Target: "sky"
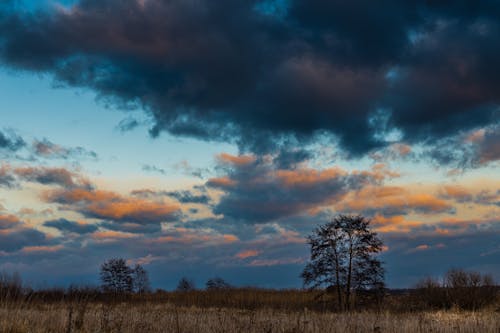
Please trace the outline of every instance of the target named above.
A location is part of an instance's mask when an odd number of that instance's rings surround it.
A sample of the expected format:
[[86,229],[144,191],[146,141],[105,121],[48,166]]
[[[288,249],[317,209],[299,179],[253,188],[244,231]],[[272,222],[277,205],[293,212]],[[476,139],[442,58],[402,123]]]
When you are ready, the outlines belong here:
[[107,259],[121,257],[145,267],[155,288],[173,289],[182,276],[193,279],[199,287],[216,275],[239,287],[301,288],[300,274],[310,256],[306,236],[338,214],[360,214],[371,219],[371,227],[386,244],[380,258],[385,264],[387,286],[394,288],[411,287],[424,276],[440,276],[450,268],[457,267],[489,273],[500,281],[500,66],[500,4],[496,1],[400,1],[240,0],[5,0],[0,3],[0,271],[20,273],[25,281],[35,287],[77,284],[98,284],[99,266]]

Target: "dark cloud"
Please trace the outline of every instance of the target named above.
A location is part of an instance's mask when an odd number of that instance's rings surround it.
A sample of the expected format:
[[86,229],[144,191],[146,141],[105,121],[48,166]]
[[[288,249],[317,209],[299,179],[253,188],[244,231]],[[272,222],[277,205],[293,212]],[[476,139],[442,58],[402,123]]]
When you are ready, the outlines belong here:
[[22,137],[19,136],[13,132],[12,131],[8,131],[4,132],[0,131],[0,151],[5,150],[9,152],[15,152],[24,147],[26,144]]
[[0,251],[11,252],[19,250],[26,246],[40,246],[45,245],[49,243],[45,234],[37,230],[33,229],[25,228],[21,228],[23,229],[13,230],[7,233],[0,233]]
[[123,133],[126,132],[131,131],[139,126],[141,124],[136,119],[128,117],[120,121],[117,127],[118,130]]
[[450,268],[457,267],[493,274],[496,278],[500,277],[500,272],[497,262],[498,255],[500,251],[497,240],[500,235],[497,221],[486,227],[470,227],[466,233],[455,233],[452,228],[447,236],[434,231],[440,226],[430,227],[425,234],[418,235],[414,233],[384,234],[380,235],[388,247],[388,252],[381,254],[388,272],[387,281],[388,285],[395,287],[413,287],[422,277],[429,276],[440,277]]
[[86,234],[94,232],[98,230],[97,226],[93,224],[85,224],[76,222],[61,218],[62,219],[47,221],[42,224],[47,227],[51,227],[56,229],[62,232],[67,232],[81,234]]
[[76,158],[84,158],[97,159],[98,155],[93,151],[89,151],[82,147],[75,147],[69,148],[61,146],[52,142],[47,139],[41,140],[34,140],[32,147],[33,151],[37,156],[47,158],[59,158],[63,159]]
[[277,157],[275,158],[274,162],[279,168],[284,169],[290,169],[296,167],[298,163],[304,162],[312,158],[313,154],[311,151],[303,149],[294,149],[296,150],[288,149],[284,149],[279,152]]
[[83,178],[79,174],[69,171],[64,168],[33,167],[26,167],[24,168],[15,168],[14,173],[21,179],[27,181],[36,182],[45,185],[57,185],[68,188],[80,187],[85,188],[91,188],[92,186],[89,181]]
[[[228,140],[253,151],[270,151],[283,147],[283,138],[292,138],[303,144],[310,142],[320,133],[333,134],[350,154],[360,154],[402,139],[409,143],[430,143],[447,138],[459,131],[489,125],[494,119],[494,111],[500,103],[500,73],[498,40],[500,36],[500,5],[495,1],[430,2],[385,0],[381,3],[308,0],[291,0],[287,2],[229,1],[137,0],[81,0],[72,8],[32,13],[3,9],[0,15],[0,56],[3,62],[17,68],[53,73],[56,80],[66,85],[88,87],[122,107],[140,106],[155,120],[150,134],[159,135],[162,131],[209,140]],[[123,122],[124,129],[136,127],[136,122]],[[486,151],[483,158],[492,159]]]
[[219,168],[224,171],[221,177],[209,179],[206,185],[211,188],[221,190],[223,193],[219,201],[213,208],[214,214],[220,214],[226,217],[251,223],[262,223],[283,218],[314,211],[323,206],[327,206],[339,201],[347,195],[350,191],[358,189],[364,185],[379,182],[384,175],[379,172],[357,172],[349,173],[339,168],[317,170],[306,166],[293,169],[281,169],[273,160],[266,158],[258,158],[251,156],[234,156],[222,153],[219,159]]
[[170,192],[169,191],[168,196],[175,199],[181,203],[187,203],[204,204],[208,204],[211,199],[208,195],[204,194],[194,194],[193,192],[186,190],[183,191],[176,191]]
[[132,190],[131,195],[133,196],[150,199],[165,197],[169,197],[174,199],[180,203],[187,204],[191,203],[198,204],[208,204],[211,200],[210,196],[204,193],[206,191],[204,187],[195,186],[194,189],[198,192],[202,193],[195,193],[195,191],[188,190],[170,191],[159,191],[148,189]]
[[0,168],[0,187],[11,188],[15,187],[17,185],[15,177],[12,174],[10,167],[6,165],[1,165]]
[[487,165],[500,160],[500,124],[496,124],[483,128],[478,128],[474,130],[439,140],[428,146],[422,155],[425,158],[429,158],[437,164],[443,166],[456,167],[461,169],[474,168]]
[[142,170],[148,172],[154,173],[158,173],[164,175],[166,175],[166,171],[163,169],[153,165],[151,165],[146,164],[142,166]]
[[105,221],[101,223],[100,222],[100,226],[109,230],[123,232],[139,234],[150,234],[157,233],[161,231],[161,225],[158,223],[150,223],[146,224],[144,223],[138,224],[140,223],[121,222]]

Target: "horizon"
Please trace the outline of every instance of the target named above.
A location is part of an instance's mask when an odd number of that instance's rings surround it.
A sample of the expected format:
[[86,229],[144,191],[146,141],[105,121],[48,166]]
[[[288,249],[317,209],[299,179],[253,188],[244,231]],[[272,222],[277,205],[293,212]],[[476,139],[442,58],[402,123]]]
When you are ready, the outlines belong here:
[[0,246],[0,272],[17,272],[30,285],[67,286],[71,284],[98,284],[100,264],[117,256],[142,265],[149,273],[153,288],[172,290],[183,275],[194,280],[198,287],[217,275],[233,285],[283,289],[302,287],[300,275],[310,255],[306,237],[317,227],[338,214],[360,214],[372,220],[372,228],[386,244],[380,258],[385,263],[387,288],[411,288],[424,276],[441,276],[452,267],[489,273],[500,282],[500,67],[500,5],[493,2],[442,5],[435,3],[388,1],[384,7],[361,0],[362,6],[315,0],[210,1],[206,0],[7,0],[0,4]]

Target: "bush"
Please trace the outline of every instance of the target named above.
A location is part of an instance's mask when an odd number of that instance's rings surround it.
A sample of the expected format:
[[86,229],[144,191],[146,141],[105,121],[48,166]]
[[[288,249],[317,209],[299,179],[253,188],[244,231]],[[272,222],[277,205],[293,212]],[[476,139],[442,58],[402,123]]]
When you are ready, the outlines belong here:
[[472,271],[466,271],[462,269],[451,269],[445,275],[441,283],[437,280],[429,277],[424,279],[417,284],[415,294],[418,301],[424,306],[428,308],[448,308],[455,307],[466,310],[476,310],[494,303],[497,297],[498,289],[491,275],[482,275],[481,273]]

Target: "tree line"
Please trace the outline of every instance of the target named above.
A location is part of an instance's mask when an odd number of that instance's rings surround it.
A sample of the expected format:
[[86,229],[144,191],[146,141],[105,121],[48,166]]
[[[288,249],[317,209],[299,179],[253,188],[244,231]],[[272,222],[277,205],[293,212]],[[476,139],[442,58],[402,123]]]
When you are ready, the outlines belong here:
[[[103,292],[110,293],[138,293],[138,294],[151,292],[150,282],[148,273],[141,264],[137,264],[133,267],[128,266],[126,260],[122,258],[114,258],[106,261],[100,266],[100,272],[101,288]],[[206,281],[206,290],[217,290],[232,289],[231,285],[223,279],[219,277],[215,277]],[[196,290],[195,282],[186,277],[182,277],[179,281],[177,286],[176,291],[186,292]]]
[[[301,275],[304,286],[303,292],[311,291],[312,302],[320,303],[333,310],[348,311],[368,306],[381,306],[382,302],[395,293],[385,288],[384,280],[384,267],[378,256],[383,248],[383,242],[370,227],[370,220],[358,215],[338,215],[329,222],[314,229],[307,239],[310,249],[310,258]],[[499,289],[491,275],[459,269],[451,269],[440,279],[427,277],[421,280],[408,294],[406,303],[415,308],[427,309],[456,307],[464,309],[477,309],[497,302]],[[71,287],[66,290],[45,290],[35,291],[23,287],[19,274],[0,273],[0,299],[31,297],[51,297],[71,295],[94,295],[96,300],[103,295],[125,296],[130,295],[166,295],[160,289],[153,294],[147,270],[140,264],[129,265],[124,258],[112,258],[101,264],[99,275],[101,283],[99,287]],[[258,291],[260,289],[236,288],[220,277],[214,277],[205,282],[205,291],[231,291],[235,293]],[[196,292],[197,288],[193,280],[183,276],[178,282],[175,292]]]

